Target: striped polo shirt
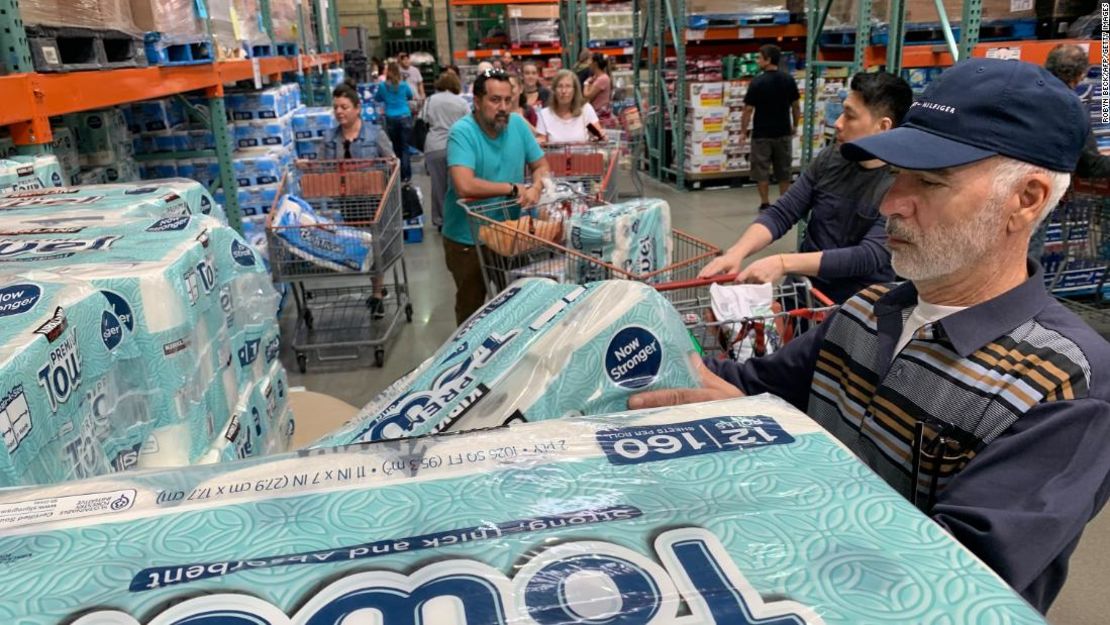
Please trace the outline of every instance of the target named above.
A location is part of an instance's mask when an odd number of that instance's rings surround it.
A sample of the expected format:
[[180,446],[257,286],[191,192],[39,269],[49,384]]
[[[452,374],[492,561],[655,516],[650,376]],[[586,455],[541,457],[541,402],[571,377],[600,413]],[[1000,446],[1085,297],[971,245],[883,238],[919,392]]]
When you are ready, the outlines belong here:
[[770,356],[742,364],[712,360],[710,368],[748,393],[770,392],[784,397],[832,433],[889,484],[962,541],[1040,609],[1046,610],[1065,579],[1067,560],[1086,522],[1101,508],[1110,492],[1110,344],[1047,293],[1040,268],[1030,265],[1031,278],[1011,291],[922,327],[899,354],[894,353],[903,325],[918,301],[914,284],[872,286],[851,298],[823,324]]

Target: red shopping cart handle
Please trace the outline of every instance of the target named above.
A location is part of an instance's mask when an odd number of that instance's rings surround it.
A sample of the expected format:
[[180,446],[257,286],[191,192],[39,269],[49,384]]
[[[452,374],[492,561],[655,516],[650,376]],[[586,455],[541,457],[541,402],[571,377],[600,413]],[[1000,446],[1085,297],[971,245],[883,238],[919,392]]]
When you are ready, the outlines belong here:
[[[668,282],[655,285],[656,291],[665,292],[707,286],[713,284],[725,284],[734,283],[739,274],[733,273],[731,274],[721,274],[704,278],[698,278],[689,280]],[[834,301],[810,283],[809,291],[817,304],[826,307],[835,305]]]

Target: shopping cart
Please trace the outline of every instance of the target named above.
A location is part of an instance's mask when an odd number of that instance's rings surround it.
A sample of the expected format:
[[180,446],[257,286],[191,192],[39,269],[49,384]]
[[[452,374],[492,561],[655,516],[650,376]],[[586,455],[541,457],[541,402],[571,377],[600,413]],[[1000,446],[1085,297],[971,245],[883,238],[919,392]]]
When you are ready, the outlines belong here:
[[568,185],[585,195],[595,195],[603,200],[614,201],[617,196],[617,187],[614,175],[620,159],[621,149],[619,138],[615,137],[607,140],[584,143],[552,144],[544,147],[546,159],[553,177],[557,183]]
[[652,284],[695,278],[702,267],[721,252],[719,248],[679,230],[671,232],[671,264],[649,272],[638,272],[632,267],[619,267],[565,246],[564,220],[572,213],[607,204],[594,196],[575,195],[566,198],[522,209],[517,201],[501,198],[459,202],[467,211],[474,240],[477,244],[483,275],[491,293],[498,293],[515,280],[528,277],[545,277],[561,282],[580,282],[613,279],[628,279]]
[[[411,323],[413,311],[409,298],[407,270],[404,259],[402,207],[398,162],[394,159],[330,161],[297,161],[293,170],[282,179],[277,200],[267,220],[267,240],[274,282],[290,284],[298,316],[292,345],[301,373],[307,370],[309,353],[322,362],[357,360],[363,348],[374,348],[375,365],[383,367],[387,342],[399,331],[401,314]],[[320,221],[310,225],[279,223],[279,204],[287,192],[305,200]]]
[[1110,335],[1110,300],[1107,296],[1107,278],[1110,271],[1110,180],[1076,180],[1057,207],[1048,217],[1040,230],[1034,237],[1034,248],[1039,237],[1044,237],[1040,258],[1044,271],[1046,286],[1052,294],[1066,306],[1078,314],[1094,328],[1105,335]]
[[766,313],[735,319],[718,319],[714,313],[710,293],[711,284],[732,284],[737,274],[698,279],[674,281],[655,285],[656,290],[663,294],[682,316],[687,327],[702,353],[720,358],[757,357],[768,354],[823,321],[837,308],[830,299],[812,285],[806,277],[788,276],[781,284],[774,286],[770,310]]

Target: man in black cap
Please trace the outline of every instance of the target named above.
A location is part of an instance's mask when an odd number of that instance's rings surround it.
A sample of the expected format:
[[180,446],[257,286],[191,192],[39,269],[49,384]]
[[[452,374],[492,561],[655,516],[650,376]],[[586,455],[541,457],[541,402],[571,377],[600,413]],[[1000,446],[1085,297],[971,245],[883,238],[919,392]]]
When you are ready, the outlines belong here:
[[915,102],[901,127],[845,144],[841,153],[851,160],[879,159],[901,170],[882,204],[895,271],[911,282],[869,287],[850,299],[827,321],[771,355],[740,364],[730,361],[701,361],[702,388],[645,393],[629,401],[632,408],[685,403],[767,392],[782,396],[826,428],[891,485],[976,554],[1037,608],[1046,612],[1065,581],[1068,560],[1086,523],[1104,506],[1110,486],[1110,345],[1047,293],[1041,268],[1025,259],[1029,236],[1065,192],[1087,134],[1086,114],[1075,95],[1043,68],[1017,61],[970,58],[947,71]]

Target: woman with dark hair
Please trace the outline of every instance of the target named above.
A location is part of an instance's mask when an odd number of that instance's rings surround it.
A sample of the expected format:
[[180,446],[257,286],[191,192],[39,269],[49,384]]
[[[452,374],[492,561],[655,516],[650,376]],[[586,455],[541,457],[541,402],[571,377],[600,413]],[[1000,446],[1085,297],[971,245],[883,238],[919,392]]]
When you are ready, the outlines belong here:
[[[551,91],[542,85],[540,81],[540,72],[537,64],[532,61],[527,61],[522,66],[522,72],[524,88],[524,93],[526,97],[526,105],[537,113],[541,109],[549,105],[551,95]],[[535,121],[531,121],[535,125]]]
[[599,118],[603,120],[611,116],[611,105],[612,85],[608,70],[609,60],[603,53],[594,53],[590,67],[592,75],[583,85],[585,99],[592,105]]
[[399,63],[389,62],[386,72],[386,81],[379,86],[375,94],[375,100],[383,105],[386,130],[392,142],[393,152],[400,158],[402,183],[408,183],[411,178],[411,163],[408,149],[411,139],[414,122],[409,102],[415,99],[415,95],[408,83],[403,80]]
[[[353,83],[345,82],[335,88],[333,92],[333,112],[338,124],[332,136],[325,140],[323,148],[323,160],[333,160],[391,158],[395,156],[388,138],[378,127],[361,119],[361,101]],[[385,291],[381,277],[373,277],[374,294],[368,303],[373,319],[384,319],[385,312],[384,305]]]
[[535,127],[537,120],[537,112],[527,105],[523,82],[518,76],[510,75],[510,81],[513,91],[513,101],[510,109],[510,113],[518,114],[526,120],[533,131],[533,135],[537,135]]
[[365,122],[361,118],[361,102],[357,91],[352,83],[346,82],[336,87],[333,93],[333,112],[338,124],[332,135],[324,141],[323,156],[324,160],[382,158],[395,156],[391,142],[375,125]]
[[428,131],[425,141],[425,166],[431,181],[431,219],[436,228],[442,228],[444,202],[447,191],[448,180],[447,157],[447,143],[451,127],[454,123],[468,114],[470,109],[467,103],[460,95],[462,88],[459,78],[453,71],[445,70],[435,82],[435,93],[427,100],[422,116],[428,125]]

